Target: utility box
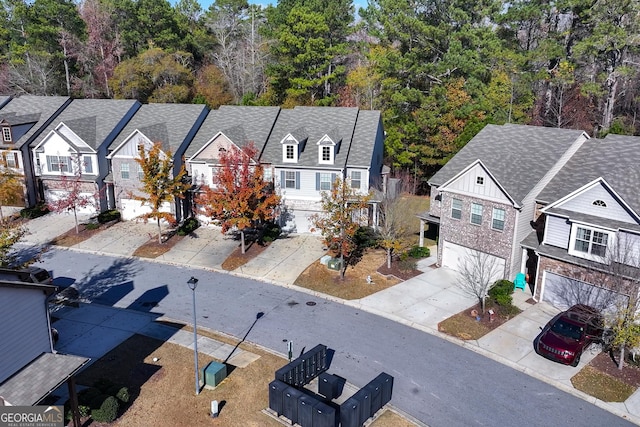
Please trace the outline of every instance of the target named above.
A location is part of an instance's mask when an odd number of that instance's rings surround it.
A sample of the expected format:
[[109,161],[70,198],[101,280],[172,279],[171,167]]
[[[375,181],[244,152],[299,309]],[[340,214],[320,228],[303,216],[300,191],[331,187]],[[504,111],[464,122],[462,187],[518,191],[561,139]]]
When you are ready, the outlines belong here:
[[227,372],[226,365],[218,362],[212,361],[204,368],[203,376],[204,380],[205,388],[212,389],[218,386],[227,376]]
[[343,266],[343,264],[342,259],[338,258],[333,258],[327,262],[327,267],[332,270],[338,271],[342,270]]

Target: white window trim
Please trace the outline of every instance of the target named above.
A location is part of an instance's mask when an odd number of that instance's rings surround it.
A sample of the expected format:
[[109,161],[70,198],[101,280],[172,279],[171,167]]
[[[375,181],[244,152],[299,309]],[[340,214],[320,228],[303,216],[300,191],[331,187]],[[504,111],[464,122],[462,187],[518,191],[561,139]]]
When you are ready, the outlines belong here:
[[11,142],[12,140],[11,130],[10,127],[3,127],[2,129],[3,141],[6,142]]
[[[334,147],[330,145],[321,145],[319,146],[318,155],[319,155],[318,162],[321,164],[333,164],[334,162]],[[329,149],[329,160],[323,160],[323,151],[325,148]]]
[[[332,187],[331,173],[325,173],[321,172],[319,178],[319,187],[320,187],[319,191],[330,191]],[[328,188],[323,188],[323,183],[326,184],[328,183]]]
[[[284,171],[284,176],[285,180],[283,189],[288,190],[295,190],[297,186],[296,173],[295,171]],[[287,174],[289,173],[293,174],[293,179],[288,179]],[[287,187],[287,182],[293,182],[293,187]]]
[[[283,153],[282,151],[283,158],[283,162],[286,163],[297,163],[298,161],[298,152],[297,145],[295,144],[289,143],[285,143],[282,145],[283,149]],[[287,148],[292,146],[293,150],[293,158],[291,159],[287,158]]]
[[[362,189],[362,171],[352,170],[349,175],[350,181],[349,186],[353,189],[359,190]],[[359,173],[360,175],[360,177],[354,181],[360,182],[358,187],[355,187],[352,185],[354,180],[354,177],[353,178],[354,173]]]
[[[506,222],[506,211],[505,209],[493,207],[492,210],[491,228],[496,231],[500,231],[500,232],[504,231],[504,229]],[[497,211],[502,211],[504,215],[501,221],[502,221],[503,225],[502,228],[495,228],[494,225],[494,221],[497,219],[495,215]]]
[[[453,198],[452,200],[451,207],[450,217],[455,220],[461,220],[462,218],[462,210],[463,206],[462,205],[462,200]],[[460,210],[459,208],[460,214],[460,218],[457,218],[453,216],[454,208],[454,201],[456,200],[460,201]],[[457,212],[457,209],[456,210]]]
[[[476,180],[475,184],[480,186],[484,186],[485,181],[485,177],[483,176],[476,176]],[[478,182],[478,181],[482,181],[483,182]]]
[[[484,212],[483,205],[476,203],[471,203],[470,207],[470,211],[469,220],[472,225],[481,226],[483,221]],[[474,216],[473,209],[473,205],[480,206],[480,223],[477,223],[473,222],[473,214]]]
[[[121,163],[120,166],[120,178],[124,180],[128,180],[132,178],[131,177],[130,167],[129,163]],[[127,177],[125,177],[123,176],[123,172],[125,172],[127,173]],[[126,167],[126,171],[122,169],[125,165]]]
[[[609,248],[615,247],[615,238],[616,234],[614,230],[606,229],[587,225],[579,223],[572,223],[569,241],[568,253],[570,255],[602,263],[606,262],[606,256]],[[591,252],[593,243],[593,231],[607,234],[607,248],[604,256],[593,255]],[[589,246],[589,251],[587,253],[575,250],[576,237],[578,228],[586,229],[591,231]]]

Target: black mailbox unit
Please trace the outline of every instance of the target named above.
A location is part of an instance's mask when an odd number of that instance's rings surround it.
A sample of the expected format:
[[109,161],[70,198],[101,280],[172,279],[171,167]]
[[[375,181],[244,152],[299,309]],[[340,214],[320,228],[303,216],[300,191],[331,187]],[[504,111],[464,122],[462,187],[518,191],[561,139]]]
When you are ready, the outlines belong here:
[[298,423],[298,399],[304,394],[299,390],[292,387],[288,387],[283,394],[283,415],[290,420],[292,424]]
[[338,415],[335,408],[323,402],[319,401],[313,408],[313,427],[337,427]]
[[302,394],[298,399],[298,424],[302,427],[313,427],[313,408],[319,401],[314,397],[310,395]]
[[360,401],[357,398],[351,397],[344,402],[340,407],[340,422],[341,427],[361,427],[363,423],[361,419]]
[[277,416],[283,414],[283,393],[289,386],[281,381],[277,380],[273,380],[269,385],[269,408],[276,412]]

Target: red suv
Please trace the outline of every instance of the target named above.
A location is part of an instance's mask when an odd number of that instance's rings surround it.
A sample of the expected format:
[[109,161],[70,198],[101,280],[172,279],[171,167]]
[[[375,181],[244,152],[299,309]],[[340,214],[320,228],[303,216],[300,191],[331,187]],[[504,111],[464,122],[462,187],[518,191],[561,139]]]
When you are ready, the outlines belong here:
[[604,327],[603,318],[599,311],[592,307],[582,304],[578,304],[555,316],[543,329],[534,341],[534,347],[537,353],[551,360],[576,367],[583,352],[590,344],[601,341]]

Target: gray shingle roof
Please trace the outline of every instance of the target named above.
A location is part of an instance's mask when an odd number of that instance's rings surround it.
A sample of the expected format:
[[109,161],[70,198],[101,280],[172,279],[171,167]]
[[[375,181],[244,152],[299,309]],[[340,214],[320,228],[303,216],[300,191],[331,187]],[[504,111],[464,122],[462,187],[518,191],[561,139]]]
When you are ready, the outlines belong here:
[[347,166],[352,167],[367,167],[371,165],[376,137],[378,131],[378,127],[381,122],[381,115],[380,111],[372,110],[360,110],[358,114],[357,121],[353,137],[353,142],[351,146],[347,162]]
[[170,150],[174,155],[181,146],[201,114],[206,111],[207,106],[199,104],[152,104],[143,104],[108,148],[111,151],[115,149],[137,129],[154,142],[161,142],[164,151]]
[[222,106],[217,110],[211,110],[184,154],[187,159],[191,157],[215,136],[218,132],[222,132],[240,147],[252,141],[258,150],[262,151],[280,111],[280,107],[234,106]]
[[138,102],[133,100],[91,99],[75,99],[51,122],[39,136],[30,146],[35,146],[52,130],[56,128],[60,123],[64,123],[68,127],[88,145],[96,151],[102,143],[108,142],[107,139],[120,122]]
[[69,101],[69,97],[55,96],[45,96],[23,95],[21,96],[12,98],[0,111],[1,115],[17,117],[21,116],[21,122],[25,120],[26,116],[30,116],[32,120],[25,123],[35,123],[29,130],[16,141],[14,141],[14,146],[18,148],[22,147],[25,143],[29,143],[36,134],[39,129],[46,124],[51,117],[58,113],[61,108]]
[[540,202],[551,203],[565,196],[600,177],[604,178],[613,188],[636,213],[640,213],[640,150],[640,137],[613,135],[609,134],[603,139],[592,139],[587,141],[542,191],[537,198]]
[[520,203],[574,142],[583,135],[584,131],[554,128],[506,124],[504,125],[487,125],[429,180],[430,185],[440,186],[478,159],[483,163],[514,200]]
[[[358,118],[359,109],[350,107],[296,107],[292,109],[283,109],[280,114],[261,158],[263,162],[286,166],[322,168],[341,168],[346,165]],[[306,139],[305,147],[299,155],[296,165],[282,162],[282,147],[281,142],[284,137],[290,133]],[[317,142],[325,135],[331,135],[340,140],[339,151],[335,154],[334,165],[319,165]],[[358,142],[364,144],[368,143],[373,146],[373,140]]]

